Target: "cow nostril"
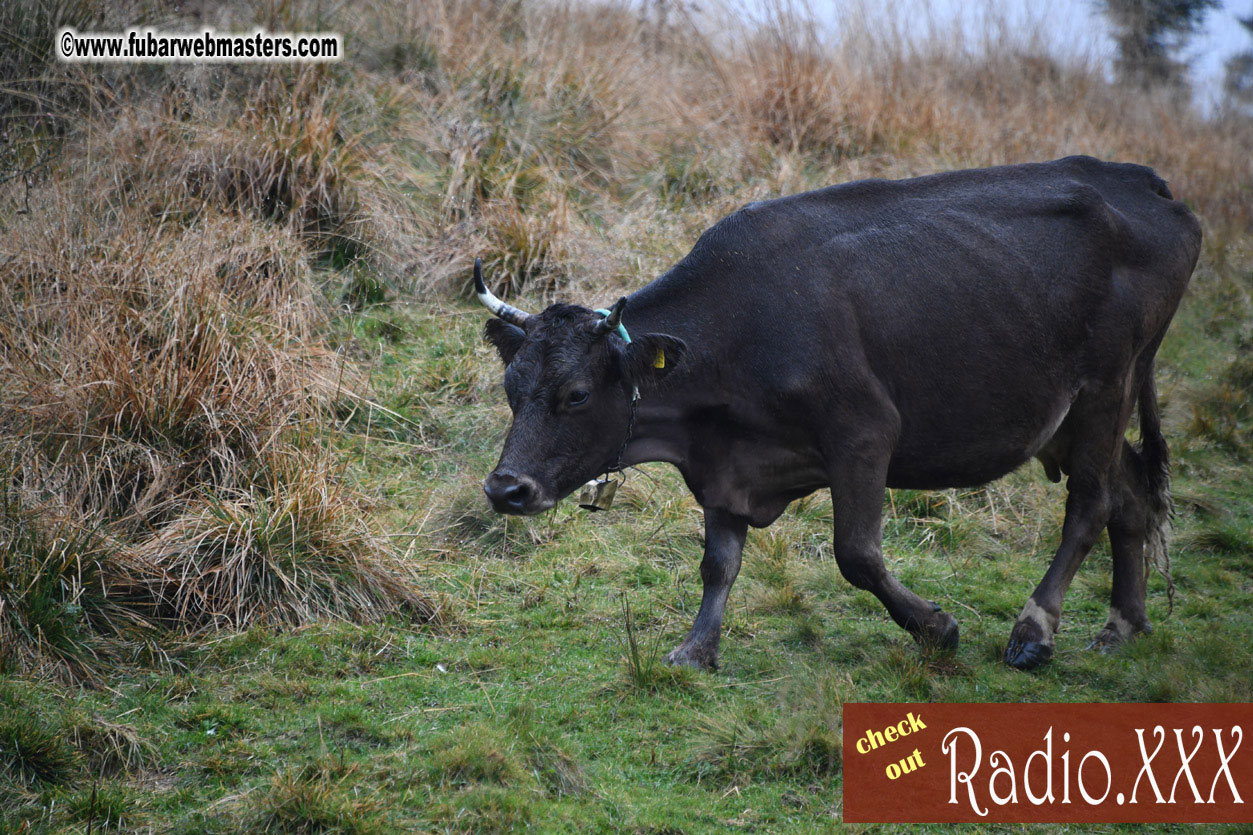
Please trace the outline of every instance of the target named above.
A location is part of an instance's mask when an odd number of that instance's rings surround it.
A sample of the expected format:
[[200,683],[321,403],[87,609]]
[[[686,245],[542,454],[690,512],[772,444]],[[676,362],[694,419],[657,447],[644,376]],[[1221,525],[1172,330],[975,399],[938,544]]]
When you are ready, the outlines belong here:
[[517,476],[511,473],[493,473],[484,484],[484,491],[498,511],[511,512],[524,512],[531,504],[538,492],[536,485],[531,479],[525,476]]
[[516,482],[507,486],[501,493],[502,499],[510,506],[516,508],[521,508],[525,506],[531,497],[532,491],[531,486],[524,482]]

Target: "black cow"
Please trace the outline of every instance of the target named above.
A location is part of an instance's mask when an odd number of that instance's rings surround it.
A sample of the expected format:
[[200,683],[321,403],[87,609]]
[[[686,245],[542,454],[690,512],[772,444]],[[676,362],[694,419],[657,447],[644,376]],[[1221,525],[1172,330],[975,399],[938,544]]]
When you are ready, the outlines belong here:
[[[879,598],[895,621],[920,641],[951,649],[959,639],[956,620],[907,588],[886,569],[880,548],[884,487],[931,489],[981,485],[1038,457],[1054,482],[1067,475],[1068,497],[1060,547],[1013,628],[1005,655],[1008,664],[1027,669],[1050,659],[1065,590],[1102,529],[1108,528],[1113,556],[1112,609],[1096,641],[1110,647],[1149,629],[1145,606],[1145,560],[1164,553],[1169,507],[1167,452],[1157,414],[1153,359],[1195,267],[1202,234],[1196,218],[1148,167],[1073,157],[1051,162],[958,171],[899,181],[866,180],[745,206],[709,229],[680,263],[603,314],[558,303],[537,315],[522,313],[489,294],[476,264],[476,290],[498,317],[487,322],[486,335],[506,364],[505,387],[514,417],[498,464],[483,487],[496,511],[523,514],[540,513],[601,472],[650,460],[676,465],[706,514],[702,604],[690,634],[667,658],[673,663],[716,668],[722,612],[740,566],[747,526],[769,526],[794,499],[829,486],[834,504],[834,553],[845,578]],[[1138,400],[1141,443],[1133,448],[1123,437]]]

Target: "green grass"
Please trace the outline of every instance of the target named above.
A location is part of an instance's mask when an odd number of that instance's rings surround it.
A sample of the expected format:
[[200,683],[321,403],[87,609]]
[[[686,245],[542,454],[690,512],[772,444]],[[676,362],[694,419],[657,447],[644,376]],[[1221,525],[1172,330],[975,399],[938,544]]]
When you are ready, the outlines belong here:
[[[260,626],[184,647],[162,667],[115,680],[116,694],[10,684],[4,703],[29,718],[8,730],[37,741],[30,755],[4,754],[5,823],[82,829],[97,807],[96,821],[209,833],[261,826],[277,832],[504,831],[528,825],[541,831],[702,832],[742,827],[809,832],[836,827],[841,803],[840,715],[845,700],[1044,701],[1236,701],[1247,698],[1253,623],[1246,613],[1253,555],[1248,489],[1223,453],[1168,425],[1181,453],[1174,561],[1178,603],[1168,618],[1164,581],[1150,581],[1152,635],[1109,657],[1084,649],[1106,614],[1110,566],[1107,545],[1099,546],[1082,568],[1067,599],[1055,662],[1035,674],[1010,670],[998,658],[1017,610],[1043,570],[1056,538],[1064,492],[1030,466],[987,489],[929,494],[895,491],[885,498],[887,554],[896,572],[919,593],[942,602],[962,623],[962,645],[954,656],[925,657],[870,597],[838,577],[828,538],[833,509],[825,492],[795,504],[774,527],[750,533],[743,570],[729,604],[719,673],[672,672],[657,660],[683,637],[699,602],[700,512],[674,472],[659,465],[631,474],[616,510],[589,516],[566,503],[538,519],[493,516],[476,494],[478,479],[492,466],[506,420],[496,358],[476,338],[483,314],[469,306],[445,309],[371,308],[342,320],[340,339],[376,356],[372,384],[382,411],[351,415],[341,432],[328,434],[356,487],[375,497],[379,523],[412,559],[430,562],[428,582],[459,605],[456,625],[318,623],[290,632]],[[67,700],[75,714],[123,726],[111,773],[97,779],[91,754],[49,739]],[[125,739],[143,739],[143,750],[126,754]]]

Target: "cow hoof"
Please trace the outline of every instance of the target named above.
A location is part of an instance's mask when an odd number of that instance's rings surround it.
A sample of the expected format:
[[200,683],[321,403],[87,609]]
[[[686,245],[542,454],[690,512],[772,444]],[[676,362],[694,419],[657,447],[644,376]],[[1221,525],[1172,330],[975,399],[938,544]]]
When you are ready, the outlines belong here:
[[927,620],[916,637],[920,644],[943,651],[951,652],[957,649],[959,642],[959,629],[957,621],[950,615],[942,611],[936,606],[932,614]]
[[1134,639],[1141,634],[1147,634],[1151,631],[1147,624],[1143,627],[1135,628],[1125,632],[1113,623],[1107,623],[1087,647],[1090,650],[1096,650],[1106,654],[1112,653]]
[[1052,657],[1054,649],[1051,645],[1036,641],[1024,641],[1011,638],[1005,652],[1005,661],[1008,665],[1018,669],[1027,670],[1033,669],[1047,663]]
[[1097,634],[1087,648],[1089,650],[1096,650],[1104,654],[1111,654],[1129,639],[1119,634],[1116,630],[1112,629],[1107,626],[1097,633]]
[[665,658],[665,664],[672,666],[686,667],[698,670],[715,671],[718,667],[718,662],[716,654],[711,654],[698,649],[681,645],[670,652]]

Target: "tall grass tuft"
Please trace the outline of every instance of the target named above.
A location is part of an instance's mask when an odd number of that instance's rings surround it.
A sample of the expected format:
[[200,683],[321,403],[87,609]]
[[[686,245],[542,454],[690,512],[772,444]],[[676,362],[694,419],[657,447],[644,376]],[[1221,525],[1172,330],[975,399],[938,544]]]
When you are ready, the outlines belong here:
[[21,475],[10,467],[0,474],[0,669],[4,673],[48,673],[60,678],[98,681],[102,673],[121,658],[123,648],[142,640],[152,627],[147,615],[108,595],[107,590],[125,581],[129,564],[103,534],[45,508],[27,506],[17,482]]
[[81,764],[80,754],[69,742],[58,728],[47,723],[39,717],[27,713],[13,712],[0,717],[0,776],[19,785],[56,785],[66,783],[76,776]]
[[621,599],[623,623],[622,621],[626,668],[629,681],[636,687],[642,689],[652,689],[656,684],[656,672],[660,663],[660,631],[655,635],[651,644],[646,644],[640,636],[637,621],[624,592]]
[[379,818],[377,799],[362,797],[352,784],[354,768],[324,759],[280,771],[273,776],[269,791],[252,801],[253,813],[250,825],[258,831],[303,835],[307,833],[322,833],[340,835],[366,835],[387,830]]
[[325,462],[295,455],[270,457],[245,489],[205,493],[191,500],[183,511],[135,551],[147,574],[138,583],[152,598],[159,613],[190,629],[207,627],[240,629],[256,623],[299,626],[325,617],[345,617],[366,622],[397,614],[428,622],[441,614],[438,605],[419,591],[416,577],[364,523],[356,499],[335,481]]
[[[348,126],[342,112],[352,105],[337,101],[323,69],[314,67],[292,73],[273,71],[249,93],[231,129],[216,125],[209,131],[193,131],[191,143],[165,142],[161,147],[174,158],[148,157],[147,161],[162,168],[153,172],[166,187],[155,193],[165,205],[150,206],[150,210],[204,212],[208,206],[288,226],[320,257],[340,268],[366,255],[369,244],[359,188],[366,176],[363,155],[357,150],[361,137]],[[177,122],[158,126],[157,131],[188,130]]]
[[664,663],[661,650],[663,634],[661,630],[655,630],[652,640],[644,638],[636,615],[631,608],[627,596],[623,592],[621,599],[625,677],[628,685],[641,691],[656,692],[669,688],[685,688],[693,685],[693,671],[686,667],[675,667]]

